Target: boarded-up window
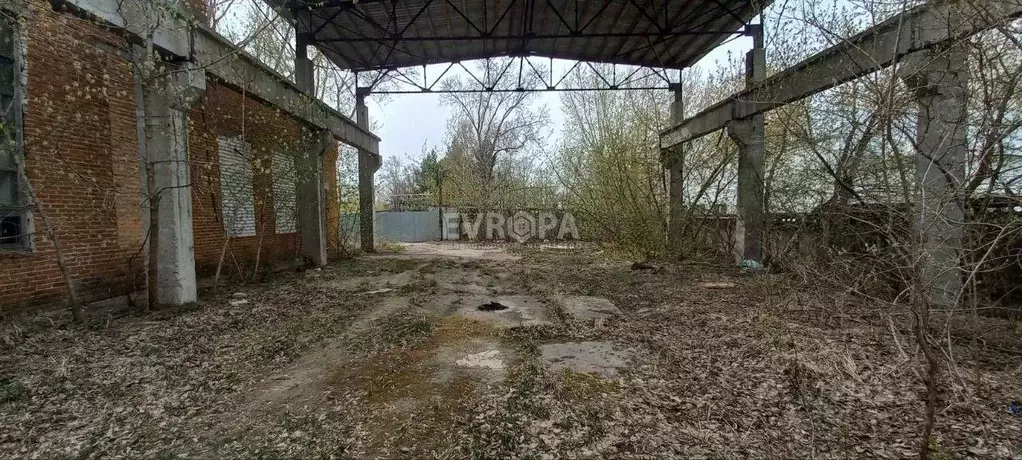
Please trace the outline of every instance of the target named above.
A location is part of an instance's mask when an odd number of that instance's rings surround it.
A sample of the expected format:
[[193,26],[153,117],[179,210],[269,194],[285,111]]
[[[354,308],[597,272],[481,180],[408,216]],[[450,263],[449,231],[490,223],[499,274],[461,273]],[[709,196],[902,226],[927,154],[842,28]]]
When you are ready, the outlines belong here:
[[296,229],[297,214],[296,197],[296,175],[294,158],[290,155],[283,153],[276,153],[272,161],[272,172],[273,196],[275,212],[275,221],[276,233],[294,233]]
[[252,181],[253,177],[251,146],[239,136],[219,136],[220,183],[221,189],[222,216],[227,235],[231,237],[252,236],[256,234],[254,197]]

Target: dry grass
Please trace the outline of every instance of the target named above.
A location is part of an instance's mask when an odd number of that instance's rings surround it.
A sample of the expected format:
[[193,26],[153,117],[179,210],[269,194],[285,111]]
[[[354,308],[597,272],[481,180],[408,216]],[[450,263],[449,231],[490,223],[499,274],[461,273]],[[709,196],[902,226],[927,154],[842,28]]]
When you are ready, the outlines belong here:
[[[522,262],[403,260],[400,255],[345,261],[328,269],[243,288],[250,304],[231,307],[228,295],[204,299],[197,308],[140,317],[102,318],[86,330],[42,317],[0,325],[0,446],[0,457],[162,458],[192,457],[357,458],[684,458],[903,457],[915,454],[922,415],[919,354],[910,338],[907,315],[900,308],[820,291],[779,275],[744,277],[726,265],[666,265],[655,272],[630,270],[630,262],[581,251],[561,252],[522,249]],[[934,316],[945,336],[938,427],[931,446],[936,456],[1006,458],[1022,454],[1022,417],[1007,412],[1009,402],[1022,399],[1022,330],[1013,319]],[[389,300],[409,298],[408,305],[424,305],[446,291],[435,283],[458,270],[472,273],[496,292],[530,294],[546,300],[560,294],[609,297],[625,314],[596,327],[578,322],[496,331],[482,324],[403,307],[383,315],[369,315]],[[629,366],[612,380],[571,372],[551,374],[538,357],[543,342],[606,340],[633,352]],[[477,339],[495,340],[510,353],[504,380],[489,383],[457,372],[437,385],[436,351]],[[289,380],[277,380],[333,348],[336,352],[323,354],[324,384],[285,390],[303,397],[260,398],[267,388]],[[358,296],[365,286],[344,280],[387,280],[407,272],[410,286],[384,293]]]

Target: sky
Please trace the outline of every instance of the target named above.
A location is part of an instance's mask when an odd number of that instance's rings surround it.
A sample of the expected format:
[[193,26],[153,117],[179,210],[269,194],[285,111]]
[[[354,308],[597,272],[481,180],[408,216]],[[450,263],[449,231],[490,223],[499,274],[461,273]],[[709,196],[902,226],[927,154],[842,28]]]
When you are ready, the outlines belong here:
[[[451,116],[451,108],[441,105],[441,95],[432,93],[419,94],[403,94],[383,96],[371,96],[367,101],[370,118],[374,124],[379,123],[375,133],[381,137],[381,153],[386,161],[398,160],[404,163],[416,161],[422,157],[424,149],[443,146],[447,130],[447,123]],[[712,51],[694,66],[706,70],[715,68],[718,62],[727,61],[728,53],[743,54],[752,47],[752,38],[740,37],[726,43]],[[551,139],[545,144],[555,147],[560,136],[560,127],[564,118],[558,92],[542,92],[537,99],[536,105],[545,105],[549,111],[552,123]],[[554,61],[555,74],[565,71],[571,65],[571,61]],[[427,75],[438,75],[447,65],[427,67]],[[456,72],[456,67],[450,71],[452,75]]]

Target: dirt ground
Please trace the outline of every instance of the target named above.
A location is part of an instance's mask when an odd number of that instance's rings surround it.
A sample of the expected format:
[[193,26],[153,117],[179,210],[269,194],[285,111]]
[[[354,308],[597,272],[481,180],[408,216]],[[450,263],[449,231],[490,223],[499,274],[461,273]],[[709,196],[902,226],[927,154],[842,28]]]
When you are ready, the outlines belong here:
[[[689,263],[640,270],[595,248],[485,247],[419,243],[395,252],[366,256],[205,295],[196,307],[137,316],[114,312],[95,314],[88,328],[72,327],[63,316],[43,315],[0,323],[0,458],[792,458],[900,458],[917,455],[922,417],[920,368],[906,312],[824,292],[780,274],[744,276],[731,267]],[[936,435],[929,442],[936,458],[1022,458],[1022,417],[1008,408],[1022,397],[1022,328],[1017,321],[995,319],[952,320],[948,334]]]

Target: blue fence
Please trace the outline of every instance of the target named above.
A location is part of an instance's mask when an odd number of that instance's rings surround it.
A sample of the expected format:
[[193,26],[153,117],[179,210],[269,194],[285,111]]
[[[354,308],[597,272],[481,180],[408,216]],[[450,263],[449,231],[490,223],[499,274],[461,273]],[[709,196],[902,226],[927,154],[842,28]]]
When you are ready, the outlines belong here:
[[[429,211],[401,211],[395,212],[379,211],[375,213],[375,228],[377,244],[382,243],[441,241],[440,213],[436,210]],[[340,227],[341,239],[354,246],[358,245],[359,239],[359,215],[355,213],[346,213],[341,217]]]

